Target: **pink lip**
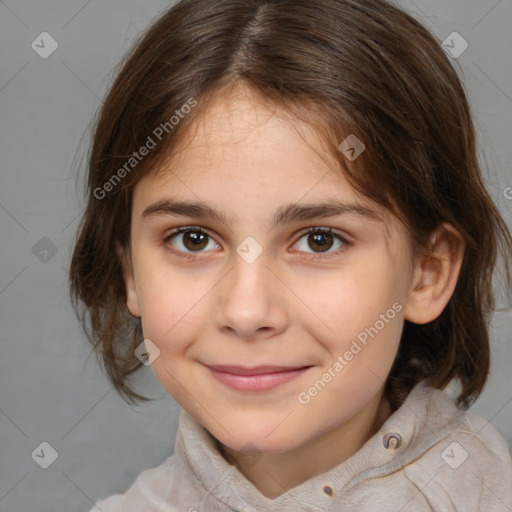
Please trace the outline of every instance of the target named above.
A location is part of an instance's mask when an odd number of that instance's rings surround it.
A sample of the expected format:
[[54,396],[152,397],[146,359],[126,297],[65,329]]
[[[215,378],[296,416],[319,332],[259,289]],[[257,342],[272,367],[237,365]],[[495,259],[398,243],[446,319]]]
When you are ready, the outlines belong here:
[[290,381],[303,374],[311,366],[299,367],[290,367],[264,366],[248,368],[233,366],[207,366],[215,378],[221,382],[234,389],[242,391],[265,391],[273,389]]

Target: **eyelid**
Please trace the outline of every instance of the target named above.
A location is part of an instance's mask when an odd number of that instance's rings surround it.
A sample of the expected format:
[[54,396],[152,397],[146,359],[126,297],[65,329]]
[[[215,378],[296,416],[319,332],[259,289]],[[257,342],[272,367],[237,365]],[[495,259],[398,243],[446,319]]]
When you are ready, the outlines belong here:
[[[327,233],[331,234],[336,238],[343,243],[343,246],[334,251],[325,253],[319,252],[304,253],[312,257],[321,257],[326,258],[338,254],[348,247],[352,245],[352,243],[344,233],[334,228],[320,225],[302,229],[294,238],[296,239],[293,245],[295,245],[306,235],[313,233]],[[217,241],[215,236],[211,235],[208,230],[199,226],[191,225],[176,228],[164,236],[163,244],[167,244],[171,238],[178,234],[190,231],[204,234],[214,241],[217,245],[221,245]],[[183,252],[172,247],[172,251],[177,254],[186,258],[193,258],[196,253],[198,255],[207,253],[211,251]],[[304,252],[295,250],[291,252]]]
[[318,232],[322,233],[329,233],[334,235],[338,237],[344,241],[344,242],[349,243],[349,236],[343,232],[337,229],[332,227],[322,226],[313,226],[315,227],[306,228],[298,233],[299,238],[306,234]]
[[[320,226],[313,226],[315,227],[306,228],[298,234],[297,238],[293,245],[295,245],[306,235],[313,233],[327,233],[333,235],[333,237],[339,240],[343,245],[339,248],[333,251],[327,252],[305,252],[306,257],[321,258],[326,258],[333,257],[344,251],[348,247],[352,245],[352,243],[344,233],[332,227]],[[302,252],[293,250],[292,252]]]
[[[347,243],[349,243],[348,238],[351,238],[346,233],[331,227],[317,225],[299,231],[297,236],[301,237],[312,232],[326,232],[331,233],[338,236],[342,239]],[[189,231],[197,231],[205,234],[215,240],[215,236],[211,235],[208,229],[195,225],[188,225],[173,229],[173,230],[165,235],[164,238],[167,239],[176,234]]]
[[211,234],[208,230],[199,226],[191,225],[183,226],[172,230],[164,235],[163,242],[166,243],[173,237],[178,234],[189,232],[197,232],[206,235],[216,243],[220,245],[216,240],[216,237]]

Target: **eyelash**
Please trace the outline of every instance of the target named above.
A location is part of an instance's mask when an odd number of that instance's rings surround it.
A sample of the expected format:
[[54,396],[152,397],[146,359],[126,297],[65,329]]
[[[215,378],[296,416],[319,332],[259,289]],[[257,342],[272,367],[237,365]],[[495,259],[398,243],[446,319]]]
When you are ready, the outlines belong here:
[[[305,253],[311,255],[307,258],[327,258],[342,252],[352,245],[342,236],[331,228],[314,227],[302,232],[294,245],[304,237],[312,233],[331,234],[343,244],[340,248],[332,252],[323,253],[321,252]],[[175,230],[164,238],[164,243],[169,244],[170,240],[180,234],[188,232],[200,233],[212,239],[214,239],[204,229],[194,226],[186,226]],[[178,250],[173,247],[171,250],[174,254],[187,259],[195,259],[197,254],[205,251],[187,252]],[[301,251],[293,251],[297,253]]]

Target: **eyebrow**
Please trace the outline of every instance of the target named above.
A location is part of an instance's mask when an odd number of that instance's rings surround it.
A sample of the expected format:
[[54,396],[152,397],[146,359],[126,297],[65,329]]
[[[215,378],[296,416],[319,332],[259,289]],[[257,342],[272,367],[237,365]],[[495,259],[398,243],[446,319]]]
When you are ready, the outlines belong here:
[[[278,225],[307,220],[342,215],[354,215],[371,220],[382,220],[380,216],[372,209],[356,204],[346,204],[336,201],[327,201],[315,204],[302,204],[294,203],[278,208],[271,222],[273,228]],[[174,215],[213,219],[228,226],[229,220],[224,213],[213,208],[206,203],[166,199],[153,203],[144,209],[141,218]]]

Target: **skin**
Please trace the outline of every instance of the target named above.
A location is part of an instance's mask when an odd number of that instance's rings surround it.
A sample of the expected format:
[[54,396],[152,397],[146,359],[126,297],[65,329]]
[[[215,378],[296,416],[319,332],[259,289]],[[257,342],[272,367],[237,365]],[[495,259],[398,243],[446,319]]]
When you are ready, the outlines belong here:
[[[310,127],[266,107],[265,103],[245,88],[240,87],[216,98],[179,151],[158,172],[142,178],[133,191],[130,250],[120,251],[127,294],[127,306],[133,316],[141,317],[144,335],[161,350],[151,367],[167,392],[217,439],[220,451],[266,496],[272,499],[320,472],[327,471],[352,456],[379,428],[391,413],[383,387],[395,357],[405,319],[418,323],[430,322],[442,312],[454,290],[465,246],[457,232],[447,223],[432,235],[433,250],[430,255],[412,256],[409,235],[400,221],[371,201],[356,194]],[[311,366],[297,378],[269,391],[237,391],[218,381],[204,364],[251,366],[268,365]],[[271,220],[277,209],[293,203],[314,204],[328,199],[369,208],[379,216],[374,218],[351,213],[307,220],[296,220],[272,227]],[[299,402],[298,394],[307,391],[351,345],[359,334],[377,322],[395,303],[402,308],[307,405]],[[225,223],[215,219],[164,213],[142,216],[149,206],[168,199],[202,201],[226,215]],[[236,249],[250,235],[264,251],[250,264],[239,255]],[[208,232],[200,249],[174,230],[188,225]],[[347,242],[328,235],[316,243],[314,236],[303,233],[310,228],[331,228]],[[258,456],[256,464],[245,464],[247,453]]]

